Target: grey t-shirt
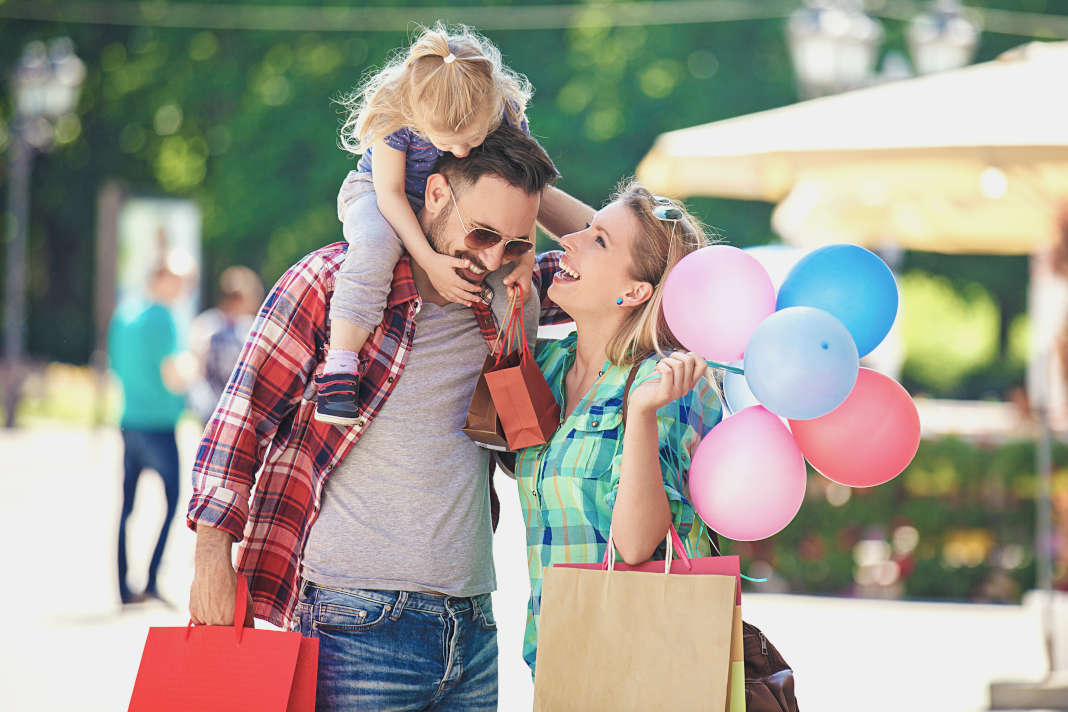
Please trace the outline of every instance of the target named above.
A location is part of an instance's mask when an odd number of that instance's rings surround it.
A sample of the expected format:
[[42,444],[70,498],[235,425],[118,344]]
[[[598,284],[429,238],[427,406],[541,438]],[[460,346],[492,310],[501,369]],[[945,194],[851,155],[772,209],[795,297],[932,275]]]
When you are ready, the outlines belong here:
[[478,374],[489,351],[471,309],[450,303],[442,307],[425,301],[417,317],[413,348],[395,388],[368,429],[329,478],[323,491],[321,510],[305,546],[302,575],[316,584],[336,587],[440,592],[455,596],[474,596],[495,590],[488,480],[489,456],[461,431]]

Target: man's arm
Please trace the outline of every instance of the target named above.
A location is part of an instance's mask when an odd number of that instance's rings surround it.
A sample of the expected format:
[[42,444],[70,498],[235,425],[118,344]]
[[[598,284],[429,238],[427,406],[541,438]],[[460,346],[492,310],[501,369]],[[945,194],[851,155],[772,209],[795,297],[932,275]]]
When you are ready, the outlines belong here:
[[557,238],[583,229],[592,219],[595,212],[594,209],[554,186],[550,186],[543,191],[537,220],[541,227],[553,236]]
[[560,267],[560,259],[563,254],[562,250],[554,250],[537,255],[534,276],[534,285],[538,292],[541,305],[541,310],[539,318],[539,326],[570,323],[573,319],[548,297],[548,288],[552,283],[553,277]]
[[187,523],[198,533],[194,577],[190,595],[190,613],[195,622],[223,625],[232,623],[236,579],[230,555],[232,543],[242,538],[249,508],[249,497],[254,481],[280,425],[298,405],[318,361],[318,346],[325,339],[326,295],[319,276],[326,267],[323,256],[314,252],[284,274],[269,295],[251,332],[221,400],[207,426],[193,468],[193,495],[188,506]]
[[[236,600],[237,575],[232,562],[232,546],[235,539],[228,533],[205,524],[199,524],[197,528],[194,567],[194,576],[190,592],[190,616],[195,625],[229,625],[233,622]],[[248,599],[244,624],[251,627],[253,623],[253,611],[251,603],[251,594],[247,593]]]

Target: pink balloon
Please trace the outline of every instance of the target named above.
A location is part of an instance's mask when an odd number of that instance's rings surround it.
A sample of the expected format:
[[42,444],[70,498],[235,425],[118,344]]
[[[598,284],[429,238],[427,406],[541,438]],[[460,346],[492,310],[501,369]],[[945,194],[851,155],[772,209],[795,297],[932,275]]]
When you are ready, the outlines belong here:
[[761,321],[775,311],[776,292],[768,273],[754,257],[735,247],[724,245],[713,245],[688,254],[670,272],[664,287],[663,310],[668,325],[672,332],[686,348],[706,358],[723,362],[741,359],[750,336]]
[[920,442],[920,422],[916,406],[904,388],[889,377],[867,368],[860,368],[853,390],[843,403],[829,414],[815,419],[790,422],[791,430],[804,455],[819,472],[833,481],[853,487],[868,487],[884,483],[901,473],[915,456]]
[[806,489],[806,471],[802,455],[789,431],[779,418],[761,406],[752,406],[719,423],[705,436],[694,454],[689,475],[689,487],[692,502],[697,512],[710,528],[730,539],[748,541],[764,539],[780,531],[790,523],[800,508]]

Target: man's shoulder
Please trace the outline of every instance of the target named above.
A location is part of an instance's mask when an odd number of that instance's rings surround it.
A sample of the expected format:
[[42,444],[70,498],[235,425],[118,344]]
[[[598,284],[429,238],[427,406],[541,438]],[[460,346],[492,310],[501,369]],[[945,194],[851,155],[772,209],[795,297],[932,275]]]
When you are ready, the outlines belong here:
[[321,272],[325,270],[333,272],[340,268],[347,253],[347,242],[339,241],[320,248],[307,254],[290,269]]
[[337,242],[310,252],[291,266],[280,278],[275,289],[304,285],[311,283],[322,285],[325,291],[331,291],[336,274],[343,263],[347,252],[347,242]]

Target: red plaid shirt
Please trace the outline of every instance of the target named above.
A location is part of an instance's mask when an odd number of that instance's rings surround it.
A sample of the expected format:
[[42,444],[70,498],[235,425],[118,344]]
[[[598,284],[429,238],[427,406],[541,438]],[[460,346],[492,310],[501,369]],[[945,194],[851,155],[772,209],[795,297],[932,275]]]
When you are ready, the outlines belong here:
[[[186,519],[192,529],[200,522],[228,532],[241,542],[237,569],[249,578],[256,616],[283,627],[289,622],[297,601],[297,585],[304,543],[320,508],[322,489],[329,475],[357,441],[380,410],[404,368],[414,337],[414,318],[421,305],[407,257],[397,264],[383,320],[360,353],[361,378],[357,400],[362,419],[348,429],[315,421],[314,375],[321,371],[328,342],[329,305],[337,273],[345,258],[345,243],[336,243],[309,254],[283,275],[265,301],[222,398],[204,432],[193,467],[194,489]],[[539,256],[535,277],[542,296],[541,323],[559,323],[570,319],[544,295],[562,254],[554,251]],[[474,308],[484,338],[491,346],[497,337],[497,323],[491,309],[480,304]]]

